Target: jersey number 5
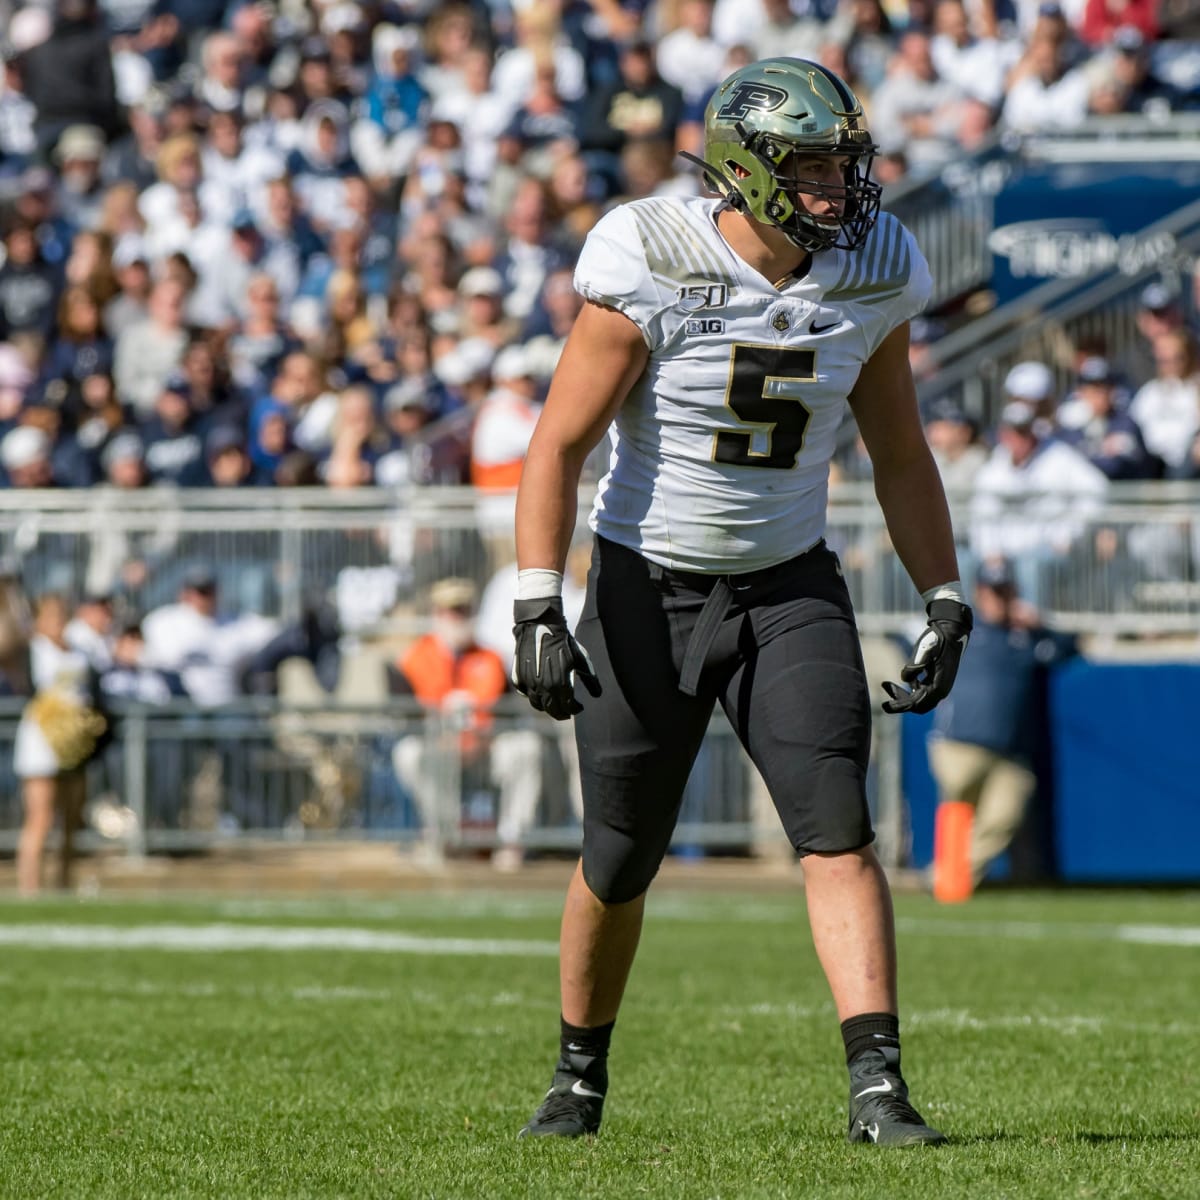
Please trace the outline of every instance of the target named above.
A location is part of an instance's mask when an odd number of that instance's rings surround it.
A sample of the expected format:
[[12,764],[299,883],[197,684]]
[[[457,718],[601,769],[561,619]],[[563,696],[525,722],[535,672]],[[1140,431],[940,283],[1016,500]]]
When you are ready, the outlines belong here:
[[765,345],[734,344],[731,350],[730,375],[724,402],[744,424],[761,426],[766,444],[766,450],[754,450],[755,433],[723,431],[715,435],[714,461],[735,465],[789,469],[795,466],[812,413],[800,398],[800,384],[816,382],[816,352],[808,349],[791,349]]

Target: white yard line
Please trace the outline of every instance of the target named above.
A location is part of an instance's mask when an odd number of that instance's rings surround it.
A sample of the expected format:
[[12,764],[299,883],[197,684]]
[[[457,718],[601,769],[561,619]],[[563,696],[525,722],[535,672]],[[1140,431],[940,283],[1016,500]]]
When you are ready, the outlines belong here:
[[1113,941],[1129,943],[1187,947],[1200,946],[1200,927],[1069,922],[1005,921],[974,921],[962,919],[932,919],[899,917],[896,921],[897,932],[919,936],[995,937],[1022,940]]
[[302,927],[213,924],[198,925],[160,924],[126,927],[80,924],[33,923],[0,925],[0,944],[37,949],[73,948],[115,950],[146,949],[199,952],[216,952],[250,950],[285,951],[324,950],[450,956],[518,956],[551,957],[557,955],[557,942],[549,941],[429,937],[404,933],[348,927]]

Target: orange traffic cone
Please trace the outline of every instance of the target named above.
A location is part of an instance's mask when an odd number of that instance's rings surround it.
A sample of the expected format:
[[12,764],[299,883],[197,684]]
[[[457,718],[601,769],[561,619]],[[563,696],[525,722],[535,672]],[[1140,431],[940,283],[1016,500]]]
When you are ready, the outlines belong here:
[[973,890],[971,862],[971,848],[974,806],[964,801],[945,801],[937,806],[935,820],[933,894],[936,900],[945,903],[959,903],[969,899]]

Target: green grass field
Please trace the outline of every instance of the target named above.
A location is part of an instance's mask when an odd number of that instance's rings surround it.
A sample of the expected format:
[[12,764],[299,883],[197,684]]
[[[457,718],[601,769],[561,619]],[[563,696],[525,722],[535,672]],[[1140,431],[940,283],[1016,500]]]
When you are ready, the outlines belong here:
[[845,1078],[836,1021],[810,945],[800,895],[722,895],[663,890],[651,897],[648,925],[610,1060],[611,1088],[604,1133],[591,1143],[517,1143],[513,1138],[549,1081],[556,1041],[556,895],[515,893],[336,900],[54,901],[0,904],[0,975],[4,1082],[0,1121],[0,1196],[9,1197],[834,1197],[1111,1198],[1200,1197],[1200,897],[1193,893],[986,893],[952,910],[918,896],[899,896],[906,1072],[919,1108],[954,1139],[950,1147],[890,1152],[845,1144]]

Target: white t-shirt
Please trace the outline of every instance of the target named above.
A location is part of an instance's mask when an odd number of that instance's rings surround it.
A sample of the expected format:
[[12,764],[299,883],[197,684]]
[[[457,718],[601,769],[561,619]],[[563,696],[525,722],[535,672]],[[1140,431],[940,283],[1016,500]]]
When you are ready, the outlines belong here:
[[1140,427],[1147,447],[1170,467],[1179,467],[1188,457],[1192,444],[1200,430],[1200,384],[1199,380],[1151,379],[1136,392],[1130,407],[1130,414]]
[[640,328],[651,358],[610,427],[610,465],[598,488],[589,524],[600,534],[668,568],[717,573],[746,572],[788,560],[815,544],[824,534],[829,464],[847,400],[862,367],[892,330],[922,310],[932,289],[928,266],[910,233],[890,214],[883,214],[860,249],[817,253],[806,276],[778,289],[735,254],[716,228],[716,199],[670,197],[635,201],[610,211],[589,234],[576,268],[575,287],[586,298],[619,310]]

